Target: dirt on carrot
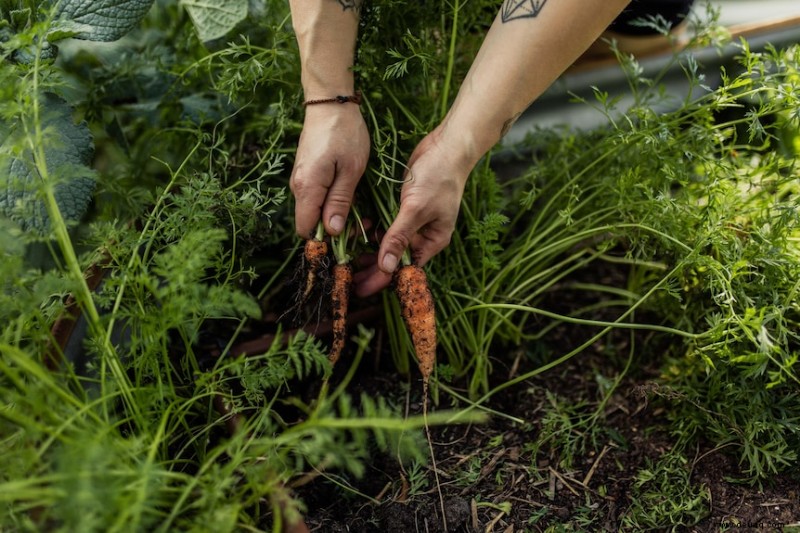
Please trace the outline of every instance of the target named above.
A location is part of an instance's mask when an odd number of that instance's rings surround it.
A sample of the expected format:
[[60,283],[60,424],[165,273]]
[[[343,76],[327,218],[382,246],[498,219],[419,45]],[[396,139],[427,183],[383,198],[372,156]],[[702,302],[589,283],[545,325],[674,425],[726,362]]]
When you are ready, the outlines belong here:
[[426,389],[436,361],[436,348],[437,342],[434,299],[427,282],[427,277],[423,269],[416,265],[405,265],[398,269],[394,276],[394,289],[400,303],[401,313],[412,340],[413,345],[418,359],[419,368],[423,378],[423,384]]
[[325,267],[325,262],[329,248],[327,242],[315,239],[308,239],[305,244],[303,258],[303,270],[305,279],[300,300],[303,303],[307,302],[315,287],[319,278],[319,274]]
[[331,349],[329,356],[330,364],[335,364],[341,355],[345,344],[346,336],[346,324],[349,300],[353,279],[353,273],[351,265],[347,263],[340,263],[333,266],[333,286],[331,294],[332,322],[332,329],[333,337]]

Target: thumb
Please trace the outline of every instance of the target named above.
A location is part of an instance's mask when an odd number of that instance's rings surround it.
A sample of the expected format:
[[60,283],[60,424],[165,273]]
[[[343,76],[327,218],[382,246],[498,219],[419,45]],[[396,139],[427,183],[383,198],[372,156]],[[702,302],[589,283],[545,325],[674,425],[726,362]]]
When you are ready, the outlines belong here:
[[407,203],[402,203],[397,217],[385,234],[382,240],[378,256],[378,267],[383,271],[387,273],[393,273],[398,265],[401,257],[406,250],[410,246],[412,239],[422,225],[418,222],[420,218],[418,210],[408,206]]

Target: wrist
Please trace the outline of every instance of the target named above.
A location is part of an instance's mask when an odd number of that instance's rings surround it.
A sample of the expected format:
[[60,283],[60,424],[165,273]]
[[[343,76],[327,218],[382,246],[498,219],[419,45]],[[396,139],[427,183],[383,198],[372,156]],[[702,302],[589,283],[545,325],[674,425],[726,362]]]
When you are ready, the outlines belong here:
[[448,150],[465,168],[472,169],[478,162],[496,143],[499,139],[499,135],[493,136],[491,131],[487,131],[487,127],[468,117],[459,116],[451,110],[439,126],[441,142],[446,145]]
[[301,82],[303,89],[304,101],[332,98],[338,95],[353,95],[355,91],[355,86],[353,74],[349,67],[342,72],[330,72],[313,74],[303,74],[301,77]]
[[[357,118],[363,121],[363,117],[359,105],[350,101],[342,103],[333,101],[335,102],[327,102],[316,104],[304,105],[305,121],[313,120],[313,121],[329,119],[344,119]],[[332,98],[336,98],[335,94]]]
[[303,102],[303,106],[330,104],[340,104],[338,105],[351,104],[360,105],[362,100],[362,95],[360,91],[356,91],[351,94],[337,94],[336,96],[316,99],[308,99]]

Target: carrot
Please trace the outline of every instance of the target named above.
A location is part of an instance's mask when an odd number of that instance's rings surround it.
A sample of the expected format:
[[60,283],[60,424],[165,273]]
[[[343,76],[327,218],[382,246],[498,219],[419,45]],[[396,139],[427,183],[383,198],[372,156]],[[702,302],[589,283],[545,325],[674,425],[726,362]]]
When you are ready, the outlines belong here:
[[332,327],[333,337],[331,350],[329,357],[331,364],[335,364],[338,360],[344,347],[346,336],[346,323],[350,292],[352,287],[353,275],[352,266],[348,263],[338,263],[333,268],[333,287],[331,295],[332,319]]
[[328,244],[324,241],[316,239],[310,239],[305,242],[303,258],[303,270],[305,273],[305,284],[303,288],[301,301],[306,302],[314,289],[316,283],[320,272],[324,267],[325,259],[328,253]]
[[428,389],[430,377],[433,372],[436,360],[436,351],[437,339],[434,300],[427,281],[427,277],[423,269],[416,265],[408,264],[399,268],[395,273],[393,279],[395,292],[400,302],[401,314],[411,337],[418,361],[418,365],[423,379],[423,415],[425,422],[425,430],[431,457],[435,479],[441,507],[444,530],[448,530],[444,503],[430,430],[427,420],[428,402]]
[[436,334],[435,311],[433,296],[428,285],[426,274],[422,268],[416,265],[404,265],[397,270],[394,276],[394,288],[400,303],[401,313],[412,340],[413,345],[417,356],[419,368],[423,378],[423,386],[427,392],[428,380],[432,374],[436,360],[436,349],[437,339]]

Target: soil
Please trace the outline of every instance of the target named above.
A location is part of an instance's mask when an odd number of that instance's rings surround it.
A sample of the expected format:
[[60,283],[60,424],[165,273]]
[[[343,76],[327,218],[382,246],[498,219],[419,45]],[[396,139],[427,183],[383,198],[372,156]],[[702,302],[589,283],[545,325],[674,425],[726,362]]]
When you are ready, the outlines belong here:
[[[306,506],[305,523],[312,532],[396,532],[640,531],[644,529],[706,532],[729,531],[800,531],[800,492],[797,475],[778,475],[761,486],[736,481],[745,477],[739,470],[735,447],[716,449],[703,441],[679,450],[666,416],[666,400],[656,395],[659,361],[646,355],[659,352],[657,342],[641,336],[633,339],[623,332],[604,339],[582,354],[546,373],[498,393],[485,406],[506,416],[493,415],[485,425],[431,427],[441,498],[430,463],[416,472],[410,464],[401,465],[397,458],[377,454],[362,479],[316,480],[296,491]],[[388,399],[416,414],[422,412],[419,377],[409,385],[377,358],[370,364],[366,360],[351,392],[355,398],[363,392]],[[543,364],[543,357],[512,350],[495,359],[495,384]],[[572,326],[554,330],[548,341],[559,348],[579,342],[586,332]],[[652,507],[673,508],[674,522],[649,523],[641,519]],[[626,356],[633,351],[633,364],[604,404],[603,389],[623,371]],[[657,464],[670,457],[679,459],[659,478],[643,484],[644,475],[658,471]],[[574,424],[598,412],[595,425]],[[450,399],[442,392],[440,408],[450,408]],[[649,487],[661,486],[661,493],[645,495]],[[576,303],[561,300],[552,305],[570,307]],[[356,491],[342,490],[343,481]]]
[[[496,531],[501,532],[534,531],[637,531],[643,528],[626,526],[623,521],[637,495],[634,488],[641,469],[652,466],[675,446],[663,409],[650,400],[645,391],[654,386],[652,381],[625,379],[605,407],[605,414],[593,445],[575,448],[571,463],[563,462],[563,449],[533,451],[532,446],[541,427],[540,418],[554,396],[565,402],[582,405],[584,413],[597,405],[586,400],[597,394],[597,358],[589,365],[585,359],[568,363],[557,372],[519,385],[493,398],[488,407],[526,421],[524,425],[497,416],[484,425],[431,428],[442,496],[440,501],[430,464],[426,467],[424,486],[413,491],[407,464],[404,471],[395,457],[377,456],[364,478],[348,480],[352,487],[380,503],[345,492],[333,484],[320,479],[298,493],[307,506],[306,523],[311,531],[340,532],[443,532],[442,508],[450,532]],[[682,525],[660,523],[680,531],[775,531],[800,529],[800,491],[796,480],[788,475],[775,477],[762,488],[735,481],[743,477],[730,450],[710,448],[708,444],[699,444],[685,466],[692,487],[708,495],[703,511]],[[361,380],[362,389],[378,394],[402,396],[401,387],[384,376]],[[422,410],[418,400],[409,406],[412,412]]]

